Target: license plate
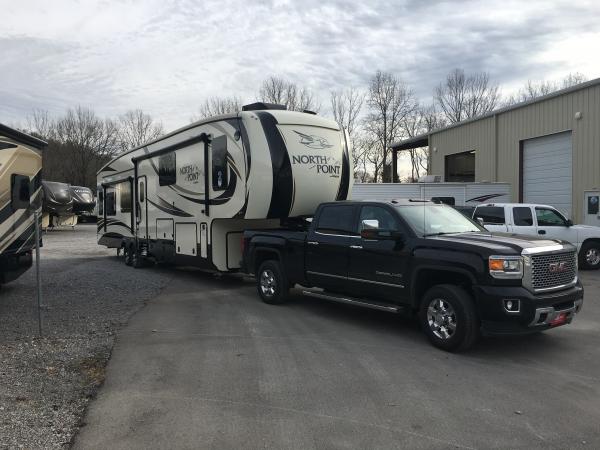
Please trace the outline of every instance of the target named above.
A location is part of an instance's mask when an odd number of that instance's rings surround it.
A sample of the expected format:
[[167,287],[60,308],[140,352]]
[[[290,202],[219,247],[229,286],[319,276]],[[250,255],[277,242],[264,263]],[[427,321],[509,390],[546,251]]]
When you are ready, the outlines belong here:
[[553,326],[558,326],[566,323],[568,316],[569,315],[565,312],[561,312],[551,321],[550,325]]

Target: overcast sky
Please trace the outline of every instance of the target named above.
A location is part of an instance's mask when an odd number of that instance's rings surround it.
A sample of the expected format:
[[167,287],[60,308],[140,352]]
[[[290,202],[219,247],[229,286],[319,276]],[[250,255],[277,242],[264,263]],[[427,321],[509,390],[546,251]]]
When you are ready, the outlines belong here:
[[253,102],[261,80],[274,73],[314,89],[327,108],[330,90],[349,86],[364,86],[376,69],[393,72],[409,84],[420,98],[429,102],[433,87],[457,66],[469,71],[488,71],[507,94],[528,80],[553,79],[578,71],[590,78],[600,77],[600,1],[512,1],[508,0],[467,2],[348,0],[257,1],[249,0],[167,0],[121,1],[0,0],[0,122],[12,124],[24,123],[24,118],[35,108],[45,109],[55,116],[78,104],[91,107],[102,116],[113,116],[138,107],[163,122],[167,131],[187,123],[205,97],[236,95]]

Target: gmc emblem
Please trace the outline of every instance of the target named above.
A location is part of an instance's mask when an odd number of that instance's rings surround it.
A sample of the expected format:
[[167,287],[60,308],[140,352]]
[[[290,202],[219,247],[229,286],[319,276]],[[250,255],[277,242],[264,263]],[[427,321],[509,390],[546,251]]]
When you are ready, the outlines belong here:
[[548,269],[550,273],[561,273],[566,271],[567,270],[567,266],[566,262],[561,262],[549,263]]

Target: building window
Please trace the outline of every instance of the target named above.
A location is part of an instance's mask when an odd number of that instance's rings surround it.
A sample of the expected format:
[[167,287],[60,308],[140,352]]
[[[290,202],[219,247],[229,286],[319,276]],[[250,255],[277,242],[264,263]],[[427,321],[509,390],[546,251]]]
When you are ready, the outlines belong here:
[[226,190],[228,183],[227,152],[227,136],[223,135],[213,139],[212,144],[212,183],[213,191],[219,191]]
[[171,152],[166,154],[159,157],[159,186],[167,186],[176,184],[176,156],[175,152]]
[[449,155],[445,156],[445,182],[475,182],[475,157],[476,151],[471,151]]

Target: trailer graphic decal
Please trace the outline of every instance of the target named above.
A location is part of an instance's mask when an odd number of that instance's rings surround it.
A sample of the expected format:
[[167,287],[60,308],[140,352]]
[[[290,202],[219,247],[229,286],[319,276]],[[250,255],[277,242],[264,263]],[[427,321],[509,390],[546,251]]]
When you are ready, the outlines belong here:
[[327,139],[314,135],[310,135],[303,133],[294,130],[294,132],[300,136],[300,143],[310,148],[315,149],[322,149],[329,148],[333,146]]

